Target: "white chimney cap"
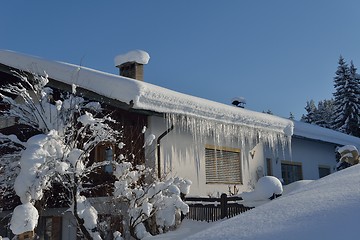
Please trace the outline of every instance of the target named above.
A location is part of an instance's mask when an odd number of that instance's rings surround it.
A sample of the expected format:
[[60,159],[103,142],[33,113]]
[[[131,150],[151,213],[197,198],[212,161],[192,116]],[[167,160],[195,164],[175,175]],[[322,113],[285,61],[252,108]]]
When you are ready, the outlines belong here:
[[116,56],[114,60],[115,66],[118,66],[123,64],[127,62],[135,62],[141,64],[147,64],[150,58],[149,54],[146,52],[142,50],[134,50],[127,53]]

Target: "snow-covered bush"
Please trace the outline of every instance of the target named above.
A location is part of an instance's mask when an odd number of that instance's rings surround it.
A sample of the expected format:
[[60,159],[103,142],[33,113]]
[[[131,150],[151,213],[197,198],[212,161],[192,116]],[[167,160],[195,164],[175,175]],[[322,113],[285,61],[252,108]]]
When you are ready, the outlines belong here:
[[283,190],[282,184],[280,180],[278,178],[271,176],[265,176],[261,178],[260,178],[256,184],[255,183],[255,187],[254,191],[250,192],[244,192],[238,195],[243,198],[246,204],[254,204],[254,202],[259,201],[267,201],[274,196],[282,194]]
[[14,141],[8,139],[8,137],[0,134],[0,160],[1,158],[0,165],[0,194],[3,204],[1,207],[5,210],[12,209],[16,203],[13,200],[16,194],[13,190],[14,183],[16,178],[20,171],[19,160],[20,159],[22,150],[24,149],[22,145],[17,144],[14,142],[16,137],[13,135]]
[[336,169],[339,170],[352,166],[359,163],[360,160],[359,153],[356,147],[352,145],[346,145],[344,146],[336,149],[336,150],[338,158],[337,161]]
[[[59,93],[58,99],[54,99],[54,93],[52,89],[45,87],[48,82],[47,76],[17,74],[19,82],[13,82],[1,88],[1,95],[2,101],[11,107],[2,112],[2,116],[18,119],[18,124],[23,124],[34,133],[38,133],[23,142],[13,136],[8,136],[9,140],[25,149],[21,154],[20,165],[21,169],[14,183],[14,188],[22,203],[23,207],[43,201],[44,193],[49,190],[56,184],[62,185],[65,192],[58,193],[64,195],[70,203],[75,217],[82,232],[88,239],[97,238],[96,230],[96,220],[94,208],[88,207],[81,209],[81,203],[86,202],[82,193],[82,183],[92,171],[108,163],[92,163],[89,157],[91,152],[97,144],[106,141],[115,141],[121,134],[109,125],[114,121],[110,118],[101,114],[100,104],[89,101],[76,95],[76,86],[72,85],[72,93]],[[25,220],[14,213],[11,221],[13,229],[15,223]],[[37,214],[32,214],[32,222],[37,222]],[[2,134],[2,138],[7,137]]]
[[152,173],[151,169],[147,168],[143,165],[134,166],[129,162],[124,162],[117,164],[114,173],[117,179],[115,185],[114,196],[122,201],[127,203],[128,207],[130,234],[140,240],[150,234],[156,234],[161,233],[176,225],[176,216],[188,213],[189,209],[188,205],[183,202],[181,196],[188,194],[191,181],[178,178],[169,178],[165,181],[151,180],[149,184],[144,181],[152,177]]
[[[128,153],[129,157],[112,151],[113,160],[108,160],[96,162],[90,157],[92,152],[98,144],[109,143],[116,149],[120,150],[124,147],[123,138],[123,133],[114,126],[118,126],[115,120],[105,114],[100,103],[89,101],[77,95],[76,85],[72,86],[72,92],[54,92],[55,90],[46,87],[48,80],[46,76],[18,74],[19,81],[0,88],[0,96],[2,101],[11,106],[0,113],[7,117],[16,117],[18,123],[27,126],[33,136],[29,136],[23,141],[12,135],[0,135],[0,140],[17,149],[8,158],[13,160],[17,156],[22,156],[15,166],[20,166],[20,170],[15,171],[16,179],[12,181],[13,187],[20,199],[22,204],[15,209],[11,221],[11,228],[14,234],[20,234],[26,231],[35,230],[39,215],[34,205],[45,208],[48,201],[48,192],[53,193],[52,199],[64,198],[73,214],[82,233],[86,239],[101,239],[101,235],[97,211],[86,198],[84,194],[87,190],[85,186],[91,179],[91,175],[109,166],[114,169],[113,174],[117,181],[106,183],[112,185],[114,197],[128,206],[127,216],[123,224],[127,224],[133,237],[140,239],[150,234],[155,234],[165,231],[176,224],[176,218],[181,212],[185,215],[188,211],[188,206],[182,201],[182,197],[189,192],[190,181],[177,178],[171,178],[161,181],[154,178],[152,170],[142,165],[134,165],[134,154]],[[154,134],[149,134],[143,147],[150,146],[155,138]],[[112,228],[114,239],[122,239],[121,233]],[[62,192],[51,192],[55,185],[61,186]],[[18,214],[19,210],[28,210],[28,215]],[[28,226],[24,230],[18,226]],[[2,187],[0,191],[4,191],[8,188]],[[145,126],[141,134],[147,130]],[[121,212],[115,214],[125,214]]]
[[19,234],[30,231],[33,231],[37,224],[38,218],[39,217],[37,209],[30,203],[26,203],[16,207],[13,212],[13,216],[11,220],[10,227],[10,228],[14,234]]

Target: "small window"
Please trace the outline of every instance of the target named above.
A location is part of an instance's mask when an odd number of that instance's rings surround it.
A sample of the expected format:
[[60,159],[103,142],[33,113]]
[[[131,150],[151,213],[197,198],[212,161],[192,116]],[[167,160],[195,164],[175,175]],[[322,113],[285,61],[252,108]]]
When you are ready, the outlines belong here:
[[298,181],[303,179],[302,171],[302,167],[301,163],[297,162],[294,162],[284,161],[281,163],[282,177],[285,185],[293,182]]
[[57,216],[44,216],[39,218],[39,238],[41,240],[59,240],[61,239],[62,227],[62,218]]
[[104,166],[103,170],[107,173],[112,173],[113,171],[113,167],[111,163],[112,162],[114,159],[114,147],[112,143],[100,143],[95,149],[95,161],[98,162],[107,161],[111,162],[108,165]]
[[209,184],[213,183],[234,184],[242,184],[242,177],[240,155],[240,149],[221,148],[210,146],[206,146],[205,151],[205,161],[206,183]]
[[319,166],[318,170],[319,172],[319,178],[325,177],[326,176],[330,174],[331,172],[330,167],[328,166]]

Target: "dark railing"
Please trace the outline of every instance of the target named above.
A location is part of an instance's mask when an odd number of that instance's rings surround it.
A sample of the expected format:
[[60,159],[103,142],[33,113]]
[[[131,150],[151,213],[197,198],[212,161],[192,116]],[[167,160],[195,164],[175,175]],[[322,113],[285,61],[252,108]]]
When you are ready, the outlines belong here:
[[222,194],[220,198],[210,198],[192,197],[188,197],[184,199],[189,206],[189,212],[186,216],[186,218],[195,220],[211,222],[226,218],[232,217],[249,210],[254,207],[247,207],[242,204],[237,202],[244,200],[240,197],[229,197],[225,194]]

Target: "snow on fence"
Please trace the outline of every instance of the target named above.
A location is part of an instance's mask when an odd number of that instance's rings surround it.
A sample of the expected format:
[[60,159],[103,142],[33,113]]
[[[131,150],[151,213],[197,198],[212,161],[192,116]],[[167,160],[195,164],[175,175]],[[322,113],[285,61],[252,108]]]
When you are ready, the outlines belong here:
[[186,216],[186,218],[194,220],[211,222],[219,220],[225,218],[230,218],[253,208],[254,207],[247,207],[242,204],[237,202],[244,200],[240,197],[229,197],[225,194],[222,194],[220,198],[210,198],[192,197],[188,197],[184,199],[189,206],[189,212]]

